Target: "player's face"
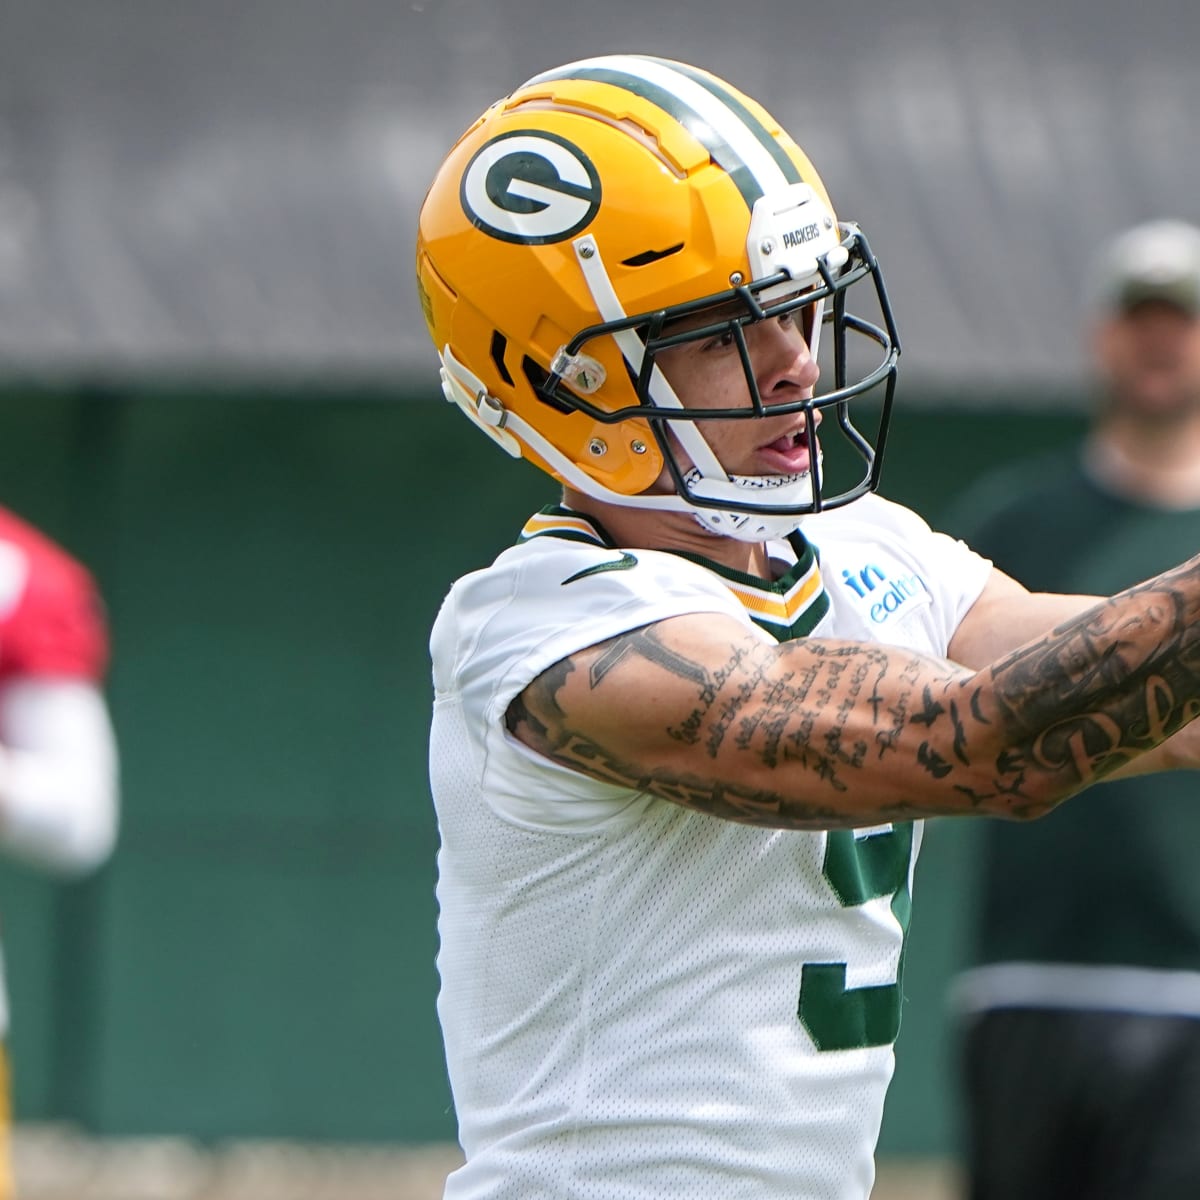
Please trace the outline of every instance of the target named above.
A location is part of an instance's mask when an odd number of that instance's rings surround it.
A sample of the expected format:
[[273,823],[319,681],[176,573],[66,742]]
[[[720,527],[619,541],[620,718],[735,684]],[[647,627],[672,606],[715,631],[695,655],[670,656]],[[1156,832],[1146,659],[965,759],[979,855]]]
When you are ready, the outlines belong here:
[[[786,475],[809,470],[809,451],[804,434],[807,419],[803,411],[751,420],[715,420],[699,422],[699,429],[729,475]],[[657,361],[683,405],[693,410],[753,407],[742,359],[732,331],[728,331],[658,352]],[[810,352],[805,328],[812,310],[802,309],[744,326],[746,344],[760,396],[766,407],[812,398],[820,371]],[[691,321],[693,328],[714,321],[711,313]],[[680,458],[690,466],[686,454],[680,449]],[[820,413],[813,413],[815,425],[820,423]]]
[[1130,415],[1151,421],[1174,419],[1200,410],[1200,319],[1170,304],[1147,302],[1105,322],[1098,334],[1097,357],[1108,382],[1112,404]]

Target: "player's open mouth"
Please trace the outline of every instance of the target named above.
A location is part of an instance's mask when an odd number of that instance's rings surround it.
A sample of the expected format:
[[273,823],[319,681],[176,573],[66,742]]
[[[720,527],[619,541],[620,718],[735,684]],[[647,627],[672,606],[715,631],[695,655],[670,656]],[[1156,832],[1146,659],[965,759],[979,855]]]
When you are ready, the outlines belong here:
[[809,469],[810,459],[808,435],[804,428],[781,436],[772,442],[760,448],[758,455],[771,472],[782,475],[803,473]]

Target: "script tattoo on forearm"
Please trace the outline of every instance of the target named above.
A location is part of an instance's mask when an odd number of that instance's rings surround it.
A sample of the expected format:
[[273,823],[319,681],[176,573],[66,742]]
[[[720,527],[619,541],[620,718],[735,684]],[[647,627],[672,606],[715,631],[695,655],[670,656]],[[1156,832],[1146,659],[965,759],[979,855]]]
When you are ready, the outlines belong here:
[[[532,683],[508,711],[509,728],[550,757],[604,779],[737,819],[754,819],[786,812],[798,823],[845,823],[845,813],[835,796],[849,790],[851,776],[862,767],[873,745],[854,716],[864,705],[874,717],[876,755],[893,750],[902,730],[904,713],[918,705],[917,680],[928,677],[909,656],[869,645],[805,643],[793,654],[752,637],[731,644],[724,662],[706,666],[665,644],[658,630],[651,626],[622,635],[564,662]],[[625,743],[603,745],[574,726],[561,695],[576,671],[586,669],[589,689],[596,690],[621,663],[649,662],[695,689],[693,705],[665,727],[665,736],[678,743],[699,747],[713,766],[711,774],[671,772],[653,763],[631,761]],[[828,803],[818,797],[801,806],[783,790],[742,785],[737,763],[745,753],[770,771],[786,766],[814,775],[830,792]],[[902,690],[893,704],[885,703],[880,691],[889,670],[899,674]],[[898,818],[912,815],[913,805],[897,797],[887,810]]]
[[[753,751],[768,768],[792,761],[812,770],[841,792],[846,786],[839,776],[839,767],[860,765],[867,749],[861,740],[845,744],[842,732],[867,682],[876,683],[880,673],[876,655],[850,653],[845,660],[834,653],[780,672],[778,660],[758,643],[737,647],[725,665],[710,674],[697,699],[697,704],[679,725],[668,727],[668,734],[679,741],[695,743],[701,740],[709,757],[715,760],[728,741],[739,751]],[[832,710],[836,717],[821,739],[812,736],[820,711]]]
[[1085,784],[1163,740],[1200,713],[1200,621],[1197,616],[1195,567],[1182,568],[1105,602],[996,665],[992,671],[996,702],[1029,766],[1049,771],[1070,770]]

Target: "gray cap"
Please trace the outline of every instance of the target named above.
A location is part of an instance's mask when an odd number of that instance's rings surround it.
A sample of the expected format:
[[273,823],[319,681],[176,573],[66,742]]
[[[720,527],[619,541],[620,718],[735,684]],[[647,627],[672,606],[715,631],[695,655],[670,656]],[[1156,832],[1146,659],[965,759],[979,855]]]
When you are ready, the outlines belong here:
[[1115,238],[1102,254],[1095,268],[1092,291],[1094,307],[1102,311],[1125,312],[1142,303],[1156,301],[1171,304],[1190,314],[1200,314],[1200,228],[1179,220],[1159,220],[1136,226]]

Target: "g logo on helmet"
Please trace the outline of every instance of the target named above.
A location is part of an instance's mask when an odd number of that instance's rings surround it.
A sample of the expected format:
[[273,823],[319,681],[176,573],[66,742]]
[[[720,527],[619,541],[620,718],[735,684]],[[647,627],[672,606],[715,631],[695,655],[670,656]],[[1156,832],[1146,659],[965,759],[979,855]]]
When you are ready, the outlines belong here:
[[465,213],[475,226],[494,238],[511,243],[538,245],[554,243],[572,237],[590,224],[599,209],[601,194],[600,179],[591,161],[580,149],[563,138],[538,130],[516,130],[501,135],[484,145],[473,157],[462,178],[460,198]]

